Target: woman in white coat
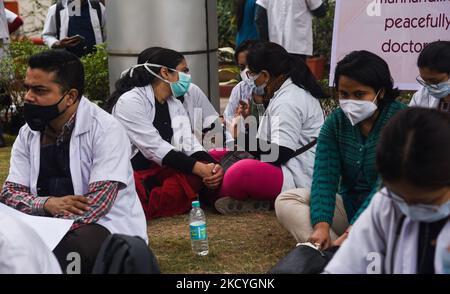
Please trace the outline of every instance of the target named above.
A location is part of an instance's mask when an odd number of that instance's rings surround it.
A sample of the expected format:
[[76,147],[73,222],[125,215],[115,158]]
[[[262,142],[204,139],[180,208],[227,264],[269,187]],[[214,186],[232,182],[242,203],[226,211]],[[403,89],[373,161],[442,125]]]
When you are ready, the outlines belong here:
[[422,88],[414,94],[409,106],[425,107],[426,108],[438,109],[445,112],[450,112],[450,41],[436,41],[426,46],[419,56],[417,64],[419,68],[420,75],[417,77],[417,81],[422,85]]
[[[248,56],[248,74],[255,86],[264,92],[264,102],[266,109],[255,135],[255,127],[250,125],[244,148],[257,159],[244,159],[231,166],[226,172],[220,194],[220,199],[215,202],[215,206],[218,211],[225,214],[253,210],[257,207],[268,207],[267,203],[274,202],[277,196],[283,191],[290,189],[302,187],[310,187],[311,183],[315,152],[315,143],[324,121],[324,117],[318,98],[326,96],[305,63],[298,59],[294,58],[280,45],[273,43],[258,43],[250,49]],[[211,154],[218,158],[221,154]]]
[[184,55],[172,50],[163,48],[149,48],[140,53],[137,64],[124,73],[122,77],[116,84],[116,90],[109,99],[108,106],[112,113],[126,129],[132,145],[132,162],[137,190],[148,219],[186,213],[189,209],[192,201],[197,199],[199,191],[205,186],[210,189],[217,189],[222,182],[223,172],[221,167],[204,149],[193,134],[189,117],[182,103],[176,98],[186,95],[191,85],[191,79]]
[[398,113],[385,127],[377,151],[377,167],[386,187],[372,198],[372,202],[355,223],[346,240],[325,269],[327,273],[360,274],[370,273],[427,274],[444,273],[444,262],[448,258],[450,241],[450,158],[447,153],[450,148],[450,115],[434,110],[409,108]]

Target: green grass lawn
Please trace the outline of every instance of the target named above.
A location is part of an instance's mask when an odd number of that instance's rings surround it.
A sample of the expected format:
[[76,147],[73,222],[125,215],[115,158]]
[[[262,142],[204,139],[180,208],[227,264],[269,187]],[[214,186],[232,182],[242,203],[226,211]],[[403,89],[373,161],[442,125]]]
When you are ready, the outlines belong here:
[[[210,252],[208,256],[202,257],[192,254],[190,244],[189,234],[188,215],[183,215],[149,221],[148,230],[150,245],[159,262],[163,273],[233,273],[250,274],[265,273],[283,256],[295,245],[295,241],[278,223],[274,212],[247,214],[236,216],[221,216],[210,209],[206,209],[206,214],[208,229]],[[8,174],[11,147],[0,148],[0,184],[2,185]],[[8,142],[12,144],[12,138],[7,138]]]

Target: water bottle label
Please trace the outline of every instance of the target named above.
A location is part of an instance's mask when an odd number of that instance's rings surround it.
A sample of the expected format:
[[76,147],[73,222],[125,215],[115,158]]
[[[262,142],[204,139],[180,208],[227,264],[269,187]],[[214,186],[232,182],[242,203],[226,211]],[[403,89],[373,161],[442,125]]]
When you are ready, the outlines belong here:
[[206,224],[196,225],[192,225],[191,223],[190,228],[190,230],[191,240],[195,240],[196,241],[201,240],[205,240],[207,239]]

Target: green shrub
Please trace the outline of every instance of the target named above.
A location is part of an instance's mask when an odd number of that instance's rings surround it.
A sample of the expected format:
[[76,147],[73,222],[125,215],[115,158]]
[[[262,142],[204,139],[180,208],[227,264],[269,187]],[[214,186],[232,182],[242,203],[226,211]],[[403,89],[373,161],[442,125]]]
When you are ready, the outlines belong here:
[[235,39],[237,31],[236,19],[234,15],[234,1],[230,0],[217,0],[218,27],[219,48],[224,47],[230,47],[235,48],[236,42],[235,44]]
[[107,99],[109,95],[109,79],[108,60],[108,56],[105,44],[96,46],[96,51],[88,55],[81,58],[85,71],[85,95],[92,101],[96,103],[101,106],[103,106],[103,104]]
[[326,57],[328,64],[331,59],[331,52],[333,32],[334,19],[335,9],[335,2],[328,2],[327,12],[325,17],[321,18],[313,17],[313,41],[314,47],[313,56],[322,56]]
[[[17,40],[10,43],[9,48],[9,54],[0,60],[0,88],[2,88],[6,95],[10,97],[12,101],[11,101],[18,111],[20,111],[23,104],[23,98],[26,92],[25,88],[23,86],[23,82],[25,78],[27,67],[29,57],[46,49],[46,47],[33,44],[32,42],[27,39]],[[7,108],[7,105],[3,106]]]

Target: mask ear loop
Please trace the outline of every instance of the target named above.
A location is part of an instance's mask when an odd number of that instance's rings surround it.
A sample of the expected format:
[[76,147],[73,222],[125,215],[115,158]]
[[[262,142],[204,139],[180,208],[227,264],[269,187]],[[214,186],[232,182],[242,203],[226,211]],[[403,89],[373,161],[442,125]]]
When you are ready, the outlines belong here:
[[381,92],[382,88],[381,90],[380,88],[376,95],[373,101],[371,102],[375,103],[375,101],[377,101]]

